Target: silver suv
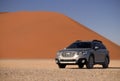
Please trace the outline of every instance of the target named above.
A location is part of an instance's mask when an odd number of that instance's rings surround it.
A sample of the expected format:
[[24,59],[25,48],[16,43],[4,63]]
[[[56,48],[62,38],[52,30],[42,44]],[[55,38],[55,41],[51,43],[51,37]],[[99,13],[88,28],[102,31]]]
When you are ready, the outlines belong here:
[[110,60],[109,53],[108,51],[102,42],[102,41],[97,40],[87,41],[82,41],[78,40],[76,41],[66,48],[62,49],[64,50],[59,50],[57,53],[55,60],[57,65],[58,63],[59,68],[65,68],[67,64],[68,65],[72,65],[76,64],[80,67],[78,68],[83,68],[85,64],[88,69],[94,68],[92,67],[96,64],[100,64],[104,67],[102,68],[108,68],[108,67]]

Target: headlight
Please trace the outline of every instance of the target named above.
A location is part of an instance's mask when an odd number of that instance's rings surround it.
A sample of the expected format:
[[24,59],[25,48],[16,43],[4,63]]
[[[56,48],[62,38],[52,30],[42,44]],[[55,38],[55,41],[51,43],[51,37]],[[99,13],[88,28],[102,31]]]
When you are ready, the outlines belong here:
[[85,55],[89,52],[85,51],[82,51],[78,53],[81,54]]
[[85,55],[89,52],[86,51],[83,51],[82,54]]
[[60,56],[62,53],[63,52],[57,52],[57,56]]

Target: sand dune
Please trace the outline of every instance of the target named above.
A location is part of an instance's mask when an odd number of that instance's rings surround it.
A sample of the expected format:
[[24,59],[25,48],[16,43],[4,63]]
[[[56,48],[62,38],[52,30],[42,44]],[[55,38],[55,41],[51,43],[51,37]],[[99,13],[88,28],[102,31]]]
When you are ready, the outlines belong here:
[[110,52],[110,57],[113,59],[120,59],[120,47],[109,40],[93,31],[82,25],[73,20],[68,17],[58,13],[54,12],[12,12],[10,13],[1,13],[0,16],[0,58],[54,58],[57,51],[57,50],[61,49],[65,47],[71,43],[76,40],[90,40],[97,39],[102,40],[109,50]]

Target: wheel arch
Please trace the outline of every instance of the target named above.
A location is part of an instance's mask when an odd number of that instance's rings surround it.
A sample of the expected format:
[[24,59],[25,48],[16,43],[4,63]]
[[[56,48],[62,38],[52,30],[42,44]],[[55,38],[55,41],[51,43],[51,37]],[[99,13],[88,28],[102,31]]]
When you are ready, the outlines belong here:
[[108,59],[108,65],[110,62],[110,58],[107,54],[106,56]]

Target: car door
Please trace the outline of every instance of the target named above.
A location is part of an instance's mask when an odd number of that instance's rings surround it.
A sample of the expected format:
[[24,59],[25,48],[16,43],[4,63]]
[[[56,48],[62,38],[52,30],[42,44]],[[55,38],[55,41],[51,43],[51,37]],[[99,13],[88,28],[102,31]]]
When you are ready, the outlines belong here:
[[103,49],[101,49],[101,47],[100,43],[94,43],[94,50],[95,62],[101,62],[103,59]]
[[106,55],[108,51],[107,51],[105,46],[102,44],[101,45],[101,61],[104,62],[105,60]]

